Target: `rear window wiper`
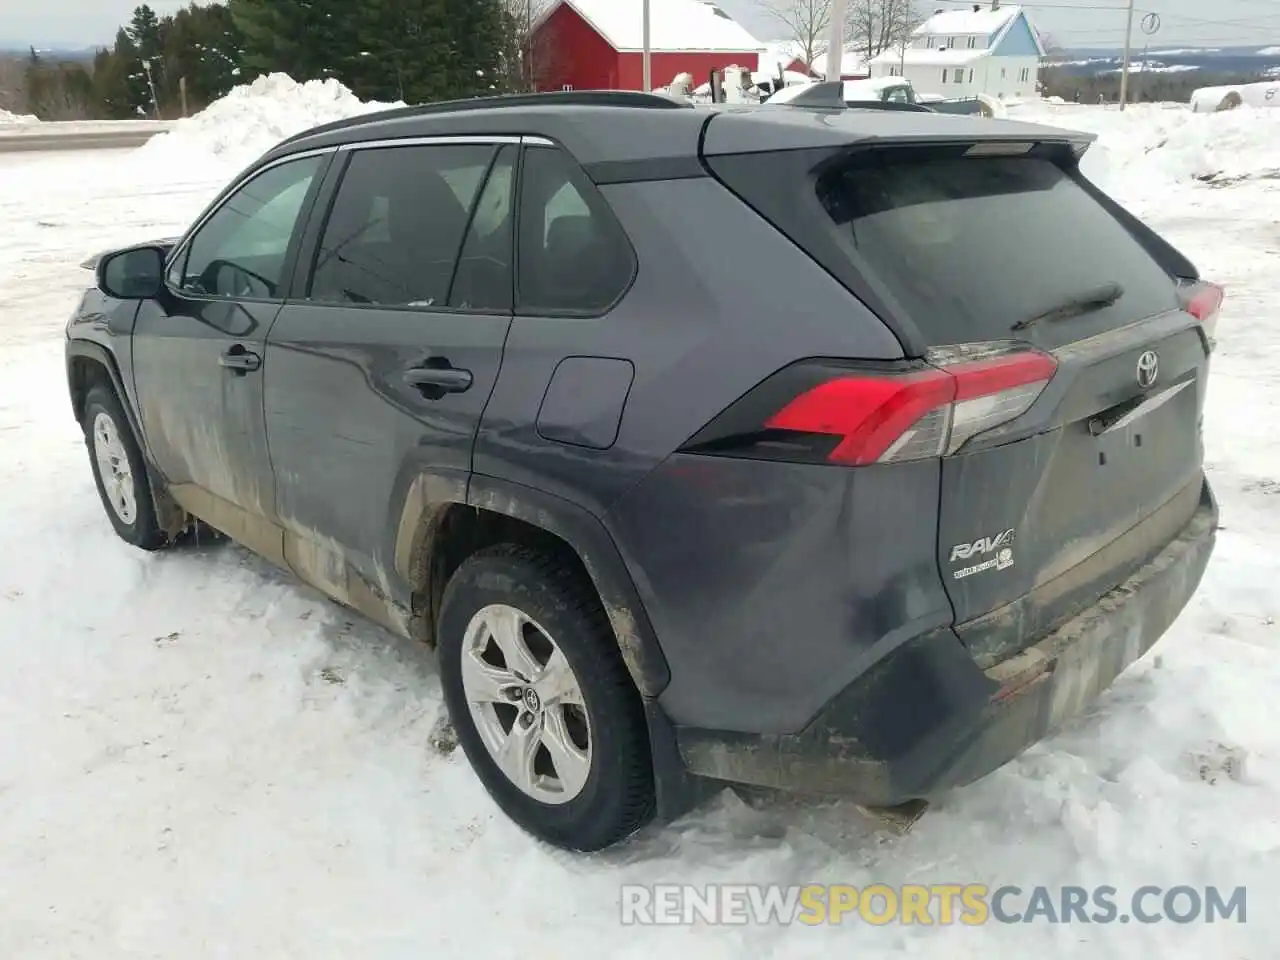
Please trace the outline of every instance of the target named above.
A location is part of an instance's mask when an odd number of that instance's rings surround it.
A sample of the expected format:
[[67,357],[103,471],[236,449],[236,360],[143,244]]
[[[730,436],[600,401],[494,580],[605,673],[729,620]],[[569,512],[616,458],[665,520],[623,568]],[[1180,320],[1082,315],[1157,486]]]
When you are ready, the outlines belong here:
[[1011,329],[1015,331],[1023,330],[1043,321],[1056,321],[1069,319],[1105,308],[1114,304],[1124,295],[1124,288],[1119,283],[1109,282],[1073,298],[1062,304],[1042,313],[1015,323]]

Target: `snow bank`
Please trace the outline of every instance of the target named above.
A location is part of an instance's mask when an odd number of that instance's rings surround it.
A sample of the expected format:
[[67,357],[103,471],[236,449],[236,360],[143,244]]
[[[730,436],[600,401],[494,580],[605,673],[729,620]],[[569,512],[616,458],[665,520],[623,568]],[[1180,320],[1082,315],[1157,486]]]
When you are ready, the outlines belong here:
[[0,108],[0,126],[33,123],[39,122],[35,116],[29,115],[19,115]]
[[1167,190],[1174,183],[1270,178],[1280,175],[1280,111],[1255,109],[1245,106],[1229,112],[1194,114],[1185,104],[1136,104],[1123,111],[1037,101],[1012,107],[1008,113],[1014,118],[1097,133],[1100,138],[1085,161],[1106,169],[1107,183],[1092,173],[1088,174],[1107,190],[1135,191]]
[[247,85],[238,87],[200,113],[178,122],[172,131],[154,139],[139,150],[139,156],[162,163],[244,165],[282,140],[320,124],[403,105],[362,101],[335,79],[298,83],[287,75],[278,73],[259,78]]

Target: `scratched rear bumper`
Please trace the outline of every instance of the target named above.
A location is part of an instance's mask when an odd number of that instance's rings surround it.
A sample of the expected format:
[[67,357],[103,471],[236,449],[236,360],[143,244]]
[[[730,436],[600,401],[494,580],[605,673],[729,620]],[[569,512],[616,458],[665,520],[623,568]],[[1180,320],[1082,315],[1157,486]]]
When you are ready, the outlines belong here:
[[1125,582],[1009,660],[983,671],[949,630],[937,631],[910,641],[837,696],[805,731],[792,735],[757,735],[681,728],[676,730],[680,753],[690,772],[715,779],[803,792],[843,794],[869,805],[896,805],[970,783],[1009,761],[1084,709],[1166,632],[1198,587],[1214,545],[1219,509],[1206,481],[1194,516],[1170,543]]

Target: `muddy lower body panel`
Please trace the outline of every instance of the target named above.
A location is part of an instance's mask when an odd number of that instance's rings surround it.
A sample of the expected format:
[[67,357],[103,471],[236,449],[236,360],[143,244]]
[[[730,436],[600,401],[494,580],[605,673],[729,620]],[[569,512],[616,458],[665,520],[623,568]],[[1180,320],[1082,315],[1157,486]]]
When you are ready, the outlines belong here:
[[1081,712],[1162,637],[1196,591],[1213,549],[1218,513],[1213,494],[1205,482],[1195,514],[1171,542],[1128,579],[1081,613],[1061,624],[1014,657],[983,670],[950,630],[937,630],[902,645],[843,692],[800,734],[762,735],[677,728],[680,754],[691,773],[719,780],[812,793],[846,795],[865,805],[890,806],[929,797],[974,781],[1001,766]]

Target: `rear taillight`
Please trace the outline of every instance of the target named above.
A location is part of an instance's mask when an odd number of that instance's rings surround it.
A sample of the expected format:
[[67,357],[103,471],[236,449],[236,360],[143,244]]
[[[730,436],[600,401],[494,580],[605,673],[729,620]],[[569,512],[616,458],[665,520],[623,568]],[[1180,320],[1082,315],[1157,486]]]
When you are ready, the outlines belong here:
[[1178,292],[1182,309],[1199,320],[1208,340],[1213,343],[1216,336],[1216,328],[1220,309],[1225,297],[1225,290],[1222,286],[1205,281],[1194,281],[1184,280],[1179,283]]
[[769,459],[824,461],[849,465],[908,461],[950,455],[974,437],[1016,419],[1030,408],[1057,371],[1057,362],[1051,355],[1028,347],[999,344],[972,344],[929,352],[928,363],[912,370],[892,373],[850,369],[822,363],[801,363],[785,369],[743,397],[691,440],[684,450]]

